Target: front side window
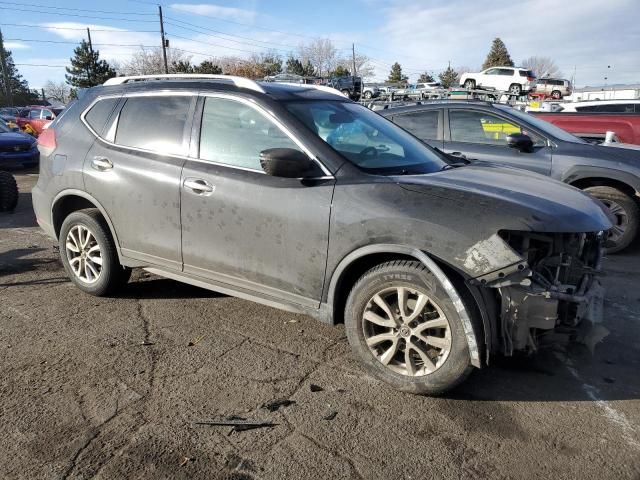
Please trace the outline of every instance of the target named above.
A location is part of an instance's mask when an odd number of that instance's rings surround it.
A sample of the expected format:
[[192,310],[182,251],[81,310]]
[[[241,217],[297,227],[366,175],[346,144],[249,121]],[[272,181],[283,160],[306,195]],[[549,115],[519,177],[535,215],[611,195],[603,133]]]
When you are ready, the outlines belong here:
[[200,149],[199,158],[232,166],[262,171],[260,163],[260,152],[267,149],[276,148],[283,148],[300,149],[279,127],[254,108],[241,102],[224,98],[208,97],[205,101],[203,112],[200,137]]
[[191,96],[141,96],[128,98],[119,114],[119,119],[115,139],[115,144],[148,150],[163,154],[177,154],[186,153],[183,149],[184,132],[191,101]]
[[30,110],[28,115],[30,119],[40,119],[41,115],[41,110]]
[[506,145],[506,139],[507,135],[524,133],[530,136],[536,145],[541,143],[542,139],[528,131],[523,131],[520,126],[501,117],[486,112],[474,110],[457,110],[451,109],[449,113],[451,140],[455,142],[475,143],[493,145]]
[[429,110],[397,115],[393,117],[394,124],[395,123],[422,140],[436,140],[438,137],[438,128],[439,110]]
[[499,69],[495,68],[491,68],[485,72],[485,75],[497,75]]
[[313,133],[319,137],[342,156],[361,169],[367,172],[377,174],[431,173],[440,170],[447,164],[435,151],[383,117],[363,106],[354,103],[328,100],[320,101],[295,101],[286,103],[285,107]]

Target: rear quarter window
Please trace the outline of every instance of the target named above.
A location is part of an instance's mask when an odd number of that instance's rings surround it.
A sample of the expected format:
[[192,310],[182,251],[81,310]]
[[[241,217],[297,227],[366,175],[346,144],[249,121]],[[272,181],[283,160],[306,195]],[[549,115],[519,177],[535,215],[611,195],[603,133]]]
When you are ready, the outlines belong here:
[[100,100],[92,106],[90,110],[85,115],[85,120],[94,132],[100,136],[102,135],[104,127],[109,117],[118,103],[119,98],[108,98]]

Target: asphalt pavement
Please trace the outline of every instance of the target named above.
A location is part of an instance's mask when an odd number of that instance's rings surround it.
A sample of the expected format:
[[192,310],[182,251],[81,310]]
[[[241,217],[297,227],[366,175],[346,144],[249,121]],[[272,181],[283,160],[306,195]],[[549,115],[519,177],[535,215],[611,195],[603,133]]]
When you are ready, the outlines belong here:
[[[93,298],[74,288],[65,275],[55,243],[40,231],[33,215],[30,192],[38,174],[19,172],[20,200],[16,213],[0,215],[0,479],[124,478],[295,479],[479,479],[640,479],[640,246],[605,260],[607,295],[604,324],[610,333],[591,353],[586,347],[547,347],[531,358],[493,360],[490,367],[475,372],[464,385],[442,399],[400,393],[366,375],[350,352],[342,326],[332,327],[311,319],[135,271],[127,288],[117,298]],[[268,424],[249,429],[199,423],[227,419]]]

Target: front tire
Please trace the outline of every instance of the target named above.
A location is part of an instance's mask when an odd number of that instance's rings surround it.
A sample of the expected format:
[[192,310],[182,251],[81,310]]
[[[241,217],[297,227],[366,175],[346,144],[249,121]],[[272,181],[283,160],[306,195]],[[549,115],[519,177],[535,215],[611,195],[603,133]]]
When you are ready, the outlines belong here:
[[345,311],[345,324],[347,337],[355,354],[359,357],[368,373],[402,391],[418,394],[439,395],[456,386],[466,378],[472,369],[466,338],[461,320],[448,295],[434,275],[422,263],[415,261],[391,261],[376,266],[363,275],[354,286],[347,300]]
[[520,96],[522,92],[522,86],[518,84],[512,84],[509,89],[509,93]]
[[623,192],[615,188],[606,186],[596,186],[586,188],[585,191],[598,199],[607,206],[612,214],[615,218],[615,223],[611,231],[605,247],[607,253],[616,253],[622,251],[630,245],[637,235],[640,223],[640,208],[636,200]]
[[365,91],[364,94],[364,98],[368,100],[372,98],[372,92],[369,91]]
[[62,225],[59,237],[59,249],[63,265],[73,283],[81,290],[89,294],[97,296],[105,296],[114,292],[127,283],[131,273],[131,269],[121,266],[119,262],[116,248],[105,220],[97,209],[85,209],[74,212],[67,216]]
[[476,84],[475,80],[471,79],[467,79],[464,83],[464,88],[471,90],[476,88]]
[[560,91],[554,90],[551,95],[553,99],[554,99],[558,100],[562,98],[562,95]]

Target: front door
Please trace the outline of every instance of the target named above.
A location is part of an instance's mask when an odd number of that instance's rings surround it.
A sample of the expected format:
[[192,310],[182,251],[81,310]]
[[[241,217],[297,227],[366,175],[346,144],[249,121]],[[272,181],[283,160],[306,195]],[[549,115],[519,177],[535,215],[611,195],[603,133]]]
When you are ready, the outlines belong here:
[[261,167],[259,157],[261,151],[270,148],[291,148],[305,150],[301,144],[286,133],[277,121],[256,105],[240,98],[222,95],[212,95],[201,99],[199,150],[195,158],[186,162],[183,170],[181,194],[182,210],[182,248],[185,273],[216,280],[237,288],[303,305],[317,307],[320,300],[326,263],[330,209],[335,180],[330,176],[324,179],[306,180],[274,177],[265,174]]
[[[533,171],[545,175],[549,175],[551,171],[551,149],[547,144],[546,140],[533,132],[526,131],[512,121],[504,117],[478,109],[457,109],[450,108],[448,112],[449,126],[449,135],[445,136],[444,150],[448,153],[456,155],[464,155],[467,159],[485,161]],[[508,147],[506,143],[506,137],[513,133],[525,133],[531,137],[534,142],[534,151],[530,153],[524,152]]]
[[[181,94],[133,96],[125,99],[122,108],[114,113],[103,133],[98,133],[102,138],[94,142],[85,160],[83,171],[86,190],[99,201],[106,211],[114,226],[123,255],[148,263],[181,271],[180,186],[180,173],[187,153],[190,128],[196,97]],[[91,125],[92,110],[100,107],[100,101],[87,113],[85,120]]]

